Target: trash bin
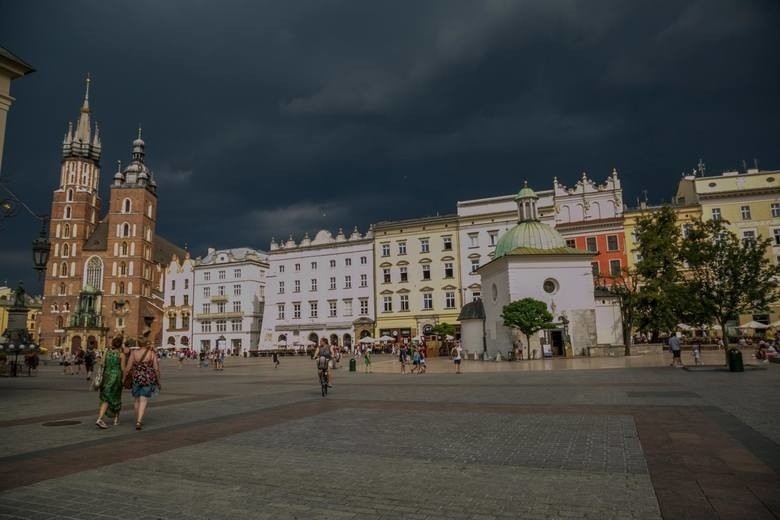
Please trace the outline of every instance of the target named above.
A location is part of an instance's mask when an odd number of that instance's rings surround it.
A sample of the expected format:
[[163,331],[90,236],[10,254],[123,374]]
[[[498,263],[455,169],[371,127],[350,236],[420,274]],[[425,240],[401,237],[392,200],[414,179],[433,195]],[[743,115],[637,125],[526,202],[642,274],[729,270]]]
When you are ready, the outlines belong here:
[[740,350],[736,348],[731,348],[728,353],[727,360],[728,358],[728,365],[729,371],[734,372],[744,372],[744,367],[742,355]]
[[355,372],[356,370],[356,359],[353,357],[352,357],[349,362],[349,371],[351,372]]

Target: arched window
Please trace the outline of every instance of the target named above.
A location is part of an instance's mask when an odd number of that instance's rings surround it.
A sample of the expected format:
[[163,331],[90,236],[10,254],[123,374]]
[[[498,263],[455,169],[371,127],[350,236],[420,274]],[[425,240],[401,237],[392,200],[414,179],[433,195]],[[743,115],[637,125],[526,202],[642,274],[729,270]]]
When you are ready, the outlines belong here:
[[70,202],[73,201],[73,190],[68,188],[66,196],[66,201]]
[[124,213],[130,213],[132,208],[132,203],[130,199],[127,198],[123,200],[122,211]]
[[92,256],[88,261],[86,265],[86,270],[85,283],[97,289],[101,289],[102,285],[103,269],[103,264],[99,257]]
[[122,236],[125,237],[129,237],[130,235],[130,227],[129,223],[124,223],[122,226]]
[[70,236],[70,226],[69,224],[65,224],[63,228],[63,238],[69,238]]
[[70,219],[72,214],[72,211],[70,206],[66,206],[64,210],[64,218],[66,219]]
[[148,204],[147,202],[147,216],[150,218],[152,218],[152,205],[150,201]]
[[70,244],[65,243],[62,247],[62,257],[68,257],[70,248],[69,245]]
[[70,308],[70,304],[66,302],[65,304],[64,302],[63,309],[64,311],[68,311],[69,313]]
[[64,327],[64,320],[62,316],[58,316],[57,319],[57,329],[63,329]]
[[59,295],[64,295],[66,294],[66,290],[64,282],[59,285]]
[[127,274],[127,265],[125,262],[121,262],[120,264],[119,271],[119,275],[122,276],[126,276]]
[[128,254],[128,246],[127,242],[122,242],[121,249],[121,256],[127,256]]
[[125,292],[125,286],[124,282],[120,282],[118,286],[118,294],[124,294]]
[[67,264],[66,262],[62,262],[60,266],[60,275],[61,277],[65,277],[68,276],[68,269]]

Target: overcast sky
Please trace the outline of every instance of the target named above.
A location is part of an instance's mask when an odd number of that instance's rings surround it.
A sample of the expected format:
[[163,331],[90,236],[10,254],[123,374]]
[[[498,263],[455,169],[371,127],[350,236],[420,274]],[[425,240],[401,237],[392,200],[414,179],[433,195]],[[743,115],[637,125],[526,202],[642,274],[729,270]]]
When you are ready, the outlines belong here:
[[[93,76],[90,103],[103,135],[102,188],[105,197],[118,159],[127,163],[138,123],[142,123],[148,163],[159,182],[158,233],[202,256],[207,247],[249,246],[267,249],[270,238],[357,225],[363,231],[374,221],[454,212],[457,200],[515,192],[526,178],[534,188],[548,189],[554,177],[573,185],[584,171],[601,182],[615,166],[623,179],[625,203],[633,206],[644,188],[653,201],[669,200],[682,171],[690,171],[701,156],[712,174],[758,159],[762,169],[780,169],[780,56],[780,1],[629,1],[374,1],[361,0],[219,1],[59,1],[3,0],[0,4],[0,44],[32,64],[36,72],[11,84],[15,102],[9,114],[2,177],[37,211],[47,214],[58,177],[61,141],[69,120],[77,120],[87,71]],[[0,284],[24,278],[31,292],[39,289],[31,269],[30,242],[38,232],[34,220],[22,214],[0,225]]]

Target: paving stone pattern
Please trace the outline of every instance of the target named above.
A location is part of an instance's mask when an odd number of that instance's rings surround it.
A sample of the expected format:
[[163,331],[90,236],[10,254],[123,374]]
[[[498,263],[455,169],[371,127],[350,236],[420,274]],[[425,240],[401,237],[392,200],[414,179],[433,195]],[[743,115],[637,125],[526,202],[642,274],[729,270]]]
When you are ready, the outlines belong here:
[[[96,393],[86,390],[84,382],[47,366],[34,378],[0,379],[0,518],[155,519],[369,519],[607,518],[622,519],[691,518],[780,518],[778,442],[780,435],[779,367],[741,374],[687,372],[666,367],[668,359],[630,359],[622,369],[616,359],[605,360],[603,371],[595,360],[486,364],[466,362],[464,375],[455,376],[446,360],[431,360],[431,375],[397,375],[393,361],[379,356],[374,364],[386,373],[366,374],[336,371],[334,392],[322,400],[311,363],[303,358],[284,358],[278,370],[267,360],[229,360],[223,373],[163,361],[165,392],[153,402],[144,432],[133,432],[128,395],[122,425],[102,432],[93,427]],[[80,421],[73,426],[45,427],[41,423],[61,418]]]

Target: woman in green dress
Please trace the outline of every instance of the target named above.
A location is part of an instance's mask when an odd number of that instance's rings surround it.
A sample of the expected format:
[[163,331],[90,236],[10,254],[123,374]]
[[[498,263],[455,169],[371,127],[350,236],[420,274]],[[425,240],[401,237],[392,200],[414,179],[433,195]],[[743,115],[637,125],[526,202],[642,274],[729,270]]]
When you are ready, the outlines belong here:
[[96,426],[101,429],[109,428],[103,420],[104,415],[108,412],[109,416],[113,416],[113,425],[119,425],[119,415],[121,408],[121,400],[123,389],[123,378],[125,371],[125,357],[122,353],[121,349],[123,341],[121,337],[117,337],[112,340],[111,347],[104,356],[102,378],[99,394],[100,402],[99,415],[96,421]]

